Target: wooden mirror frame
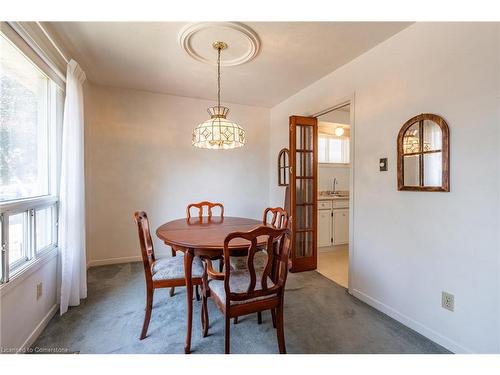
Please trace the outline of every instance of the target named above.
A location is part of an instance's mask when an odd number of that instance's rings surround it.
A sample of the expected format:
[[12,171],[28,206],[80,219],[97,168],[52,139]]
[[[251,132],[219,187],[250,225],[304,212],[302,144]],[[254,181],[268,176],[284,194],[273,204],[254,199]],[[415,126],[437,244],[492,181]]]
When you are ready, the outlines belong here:
[[[399,132],[397,142],[397,167],[398,191],[427,191],[450,192],[449,169],[449,128],[445,120],[440,116],[433,114],[420,114],[407,121],[402,127]],[[406,131],[415,123],[419,123],[419,151],[411,154],[419,155],[419,186],[404,186],[404,159],[403,142]],[[424,165],[423,160],[424,154],[438,152],[442,152],[442,175],[441,186],[425,186],[423,181],[424,175]],[[440,127],[442,134],[442,145],[441,150],[422,151],[423,127],[424,120],[428,120],[435,123]]]
[[281,149],[278,155],[278,186],[288,186],[289,184],[289,177],[290,161],[290,157],[288,148],[285,148]]

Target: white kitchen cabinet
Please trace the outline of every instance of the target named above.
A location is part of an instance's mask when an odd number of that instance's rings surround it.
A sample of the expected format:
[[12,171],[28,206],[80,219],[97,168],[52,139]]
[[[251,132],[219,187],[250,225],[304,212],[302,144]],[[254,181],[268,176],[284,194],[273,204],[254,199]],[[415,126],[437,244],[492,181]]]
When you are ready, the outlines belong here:
[[337,245],[346,244],[349,242],[349,209],[333,209],[333,245]]
[[318,230],[318,247],[324,247],[331,246],[332,236],[332,220],[331,209],[318,209],[318,218],[317,222]]

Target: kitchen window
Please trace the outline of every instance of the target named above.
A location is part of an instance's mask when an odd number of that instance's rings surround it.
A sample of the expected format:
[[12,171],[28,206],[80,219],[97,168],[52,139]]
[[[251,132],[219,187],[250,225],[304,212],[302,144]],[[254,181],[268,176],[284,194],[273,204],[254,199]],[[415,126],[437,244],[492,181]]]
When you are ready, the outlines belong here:
[[59,153],[58,141],[62,124],[62,117],[64,102],[64,91],[36,65],[4,34],[0,33],[0,126],[0,176],[1,264],[1,282],[5,283],[18,272],[26,268],[43,254],[56,246],[57,238],[57,176]]
[[318,159],[319,163],[332,163],[349,164],[349,137],[341,137],[324,134],[319,133],[318,138]]

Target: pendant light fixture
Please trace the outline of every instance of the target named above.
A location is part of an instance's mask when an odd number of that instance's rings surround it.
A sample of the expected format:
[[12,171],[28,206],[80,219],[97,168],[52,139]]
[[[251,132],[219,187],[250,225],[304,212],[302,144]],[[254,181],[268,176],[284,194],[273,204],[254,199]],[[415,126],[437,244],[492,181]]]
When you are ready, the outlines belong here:
[[213,48],[217,50],[217,106],[211,107],[207,109],[211,118],[200,124],[193,130],[192,139],[192,145],[197,148],[216,149],[231,149],[241,147],[245,144],[245,131],[242,127],[235,123],[227,120],[227,115],[230,109],[220,105],[220,81],[220,61],[221,51],[229,46],[225,42],[217,41],[212,44]]

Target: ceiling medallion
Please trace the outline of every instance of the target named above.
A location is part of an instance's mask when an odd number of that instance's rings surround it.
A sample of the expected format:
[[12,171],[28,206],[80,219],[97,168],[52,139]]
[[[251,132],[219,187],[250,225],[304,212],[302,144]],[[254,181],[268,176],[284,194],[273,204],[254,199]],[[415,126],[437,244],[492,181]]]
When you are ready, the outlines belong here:
[[[186,25],[180,32],[178,37],[180,46],[193,58],[198,61],[209,64],[214,64],[213,58],[205,51],[201,51],[193,42],[196,37],[204,35],[212,40],[220,40],[221,36],[230,34],[234,40],[227,40],[232,46],[239,45],[242,47],[237,56],[233,56],[220,62],[220,66],[234,66],[243,64],[250,61],[256,57],[260,50],[260,41],[257,34],[249,27],[241,23],[235,22],[201,22]],[[203,47],[207,46],[204,43]]]
[[217,52],[217,106],[211,107],[207,110],[210,116],[210,118],[197,126],[193,131],[192,136],[192,145],[197,148],[214,149],[232,149],[241,147],[246,143],[245,134],[245,130],[238,124],[227,120],[227,115],[230,109],[220,105],[220,91],[221,75],[220,73],[221,51],[228,48],[227,43],[220,41],[212,42],[212,46]]

